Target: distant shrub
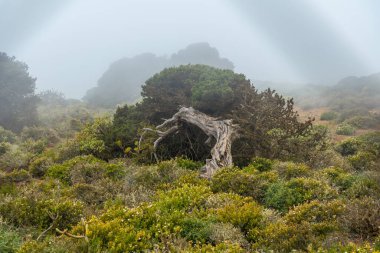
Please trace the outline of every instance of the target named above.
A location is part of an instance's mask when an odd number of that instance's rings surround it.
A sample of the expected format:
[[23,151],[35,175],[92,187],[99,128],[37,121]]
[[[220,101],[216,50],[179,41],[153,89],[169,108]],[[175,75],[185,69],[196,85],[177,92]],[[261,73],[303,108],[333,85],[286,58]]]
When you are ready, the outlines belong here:
[[0,127],[0,143],[2,142],[6,142],[13,143],[15,142],[17,138],[16,133],[15,135],[12,131],[4,129],[1,125]]
[[29,139],[36,141],[43,141],[49,146],[57,143],[60,139],[58,134],[55,130],[50,128],[36,127],[26,127],[22,130],[21,134],[21,138],[24,142],[25,141]]
[[338,116],[338,114],[337,113],[332,111],[327,111],[329,112],[325,112],[321,114],[320,119],[320,120],[329,121],[336,119]]
[[339,125],[338,126],[336,130],[336,134],[341,135],[347,135],[349,136],[354,134],[356,130],[356,128],[355,127],[351,125],[346,123],[343,123]]
[[379,126],[380,122],[379,118],[374,115],[366,115],[364,116],[355,116],[351,118],[346,120],[345,123],[349,124],[357,128],[362,129],[366,129],[375,128],[378,124]]
[[338,193],[324,182],[317,180],[309,178],[294,178],[287,181],[281,181],[277,183],[272,184],[268,189],[265,195],[265,202],[266,206],[274,208],[282,212],[286,212],[290,208],[295,205],[301,204],[301,203],[315,199],[330,199],[336,196]]
[[1,156],[9,151],[10,151],[11,147],[10,143],[6,142],[0,142],[0,156]]

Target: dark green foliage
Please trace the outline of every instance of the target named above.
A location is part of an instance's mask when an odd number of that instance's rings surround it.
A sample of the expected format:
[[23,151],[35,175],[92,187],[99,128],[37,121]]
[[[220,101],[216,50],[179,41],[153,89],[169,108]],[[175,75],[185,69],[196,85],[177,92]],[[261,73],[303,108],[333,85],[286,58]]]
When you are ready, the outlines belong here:
[[176,161],[179,167],[186,169],[193,170],[195,171],[200,169],[203,165],[201,162],[198,162],[183,158],[177,158]]
[[7,54],[0,52],[0,125],[7,129],[15,131],[20,131],[25,125],[34,125],[37,121],[37,113],[36,109],[38,98],[34,95],[36,79],[31,77],[28,72],[28,67],[26,64],[16,60],[15,57],[9,57]]
[[181,236],[182,236],[188,240],[195,242],[203,243],[210,242],[210,237],[212,232],[211,227],[211,222],[206,220],[206,221],[197,218],[193,218],[189,217],[184,219],[181,224]]
[[325,183],[321,181],[313,179],[307,178],[294,178],[285,182],[281,181],[277,183],[271,185],[268,189],[265,196],[265,202],[266,206],[274,208],[282,212],[286,212],[290,208],[295,205],[301,204],[301,203],[315,199],[329,199],[333,198],[337,196],[337,192],[332,188]]
[[344,156],[347,156],[349,162],[353,168],[359,171],[368,170],[375,170],[379,167],[380,141],[380,132],[374,132],[351,138],[343,141],[337,145],[336,150]]

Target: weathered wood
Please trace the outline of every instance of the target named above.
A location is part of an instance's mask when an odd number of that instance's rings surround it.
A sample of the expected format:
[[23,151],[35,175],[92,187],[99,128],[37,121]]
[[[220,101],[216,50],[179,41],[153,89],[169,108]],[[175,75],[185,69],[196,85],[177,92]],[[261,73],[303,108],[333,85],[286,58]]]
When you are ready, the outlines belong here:
[[[214,146],[211,150],[211,159],[207,159],[205,165],[202,169],[202,176],[210,179],[215,172],[222,167],[227,167],[233,165],[231,150],[232,143],[237,136],[237,132],[238,126],[233,124],[231,120],[219,120],[213,117],[207,115],[190,107],[183,107],[169,119],[165,120],[162,124],[156,127],[156,131],[159,137],[154,143],[154,149],[156,150],[159,145],[165,138],[178,131],[181,126],[181,123],[185,123],[197,126],[209,137],[205,144],[210,143],[213,138],[216,142]],[[167,127],[170,127],[165,131],[159,130]],[[151,131],[153,129],[145,129]]]

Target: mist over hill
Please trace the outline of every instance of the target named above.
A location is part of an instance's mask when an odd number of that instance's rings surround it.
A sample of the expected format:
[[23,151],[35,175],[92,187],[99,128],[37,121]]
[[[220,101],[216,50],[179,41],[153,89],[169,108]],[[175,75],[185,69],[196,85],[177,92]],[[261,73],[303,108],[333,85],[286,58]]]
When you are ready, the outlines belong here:
[[141,87],[147,79],[167,67],[191,64],[202,64],[212,66],[217,68],[234,70],[234,65],[230,60],[220,57],[218,50],[207,43],[196,43],[190,45],[174,54],[169,57],[160,56],[150,53],[141,54],[130,58],[126,57],[118,60],[111,64],[106,72],[99,79],[96,86],[87,91],[83,99],[91,105],[105,107],[114,107],[115,105],[127,103],[135,103],[140,97]]

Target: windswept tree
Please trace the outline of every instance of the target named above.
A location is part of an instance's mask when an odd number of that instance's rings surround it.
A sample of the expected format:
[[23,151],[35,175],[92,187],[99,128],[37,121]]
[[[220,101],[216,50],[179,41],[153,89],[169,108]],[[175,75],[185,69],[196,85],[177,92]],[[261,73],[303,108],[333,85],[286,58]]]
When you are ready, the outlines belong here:
[[5,53],[0,52],[0,124],[5,128],[15,131],[20,131],[24,126],[36,124],[37,116],[36,108],[38,100],[37,96],[34,94],[35,90],[35,83],[36,79],[30,76],[27,65],[26,64],[15,59],[15,57],[10,57]]
[[[316,135],[310,136],[312,128],[311,120],[304,122],[298,122],[298,115],[294,110],[292,98],[288,100],[271,90],[258,92],[249,80],[242,74],[237,74],[230,70],[224,70],[202,65],[188,65],[166,69],[150,78],[142,88],[143,101],[135,106],[127,106],[118,109],[115,115],[114,125],[115,129],[124,129],[123,125],[130,125],[134,122],[145,122],[145,125],[156,126],[161,124],[168,119],[172,123],[177,119],[177,129],[163,139],[159,139],[160,145],[157,150],[157,155],[164,159],[176,156],[185,156],[197,160],[204,160],[210,157],[210,150],[217,140],[199,124],[191,124],[199,120],[190,120],[184,113],[195,113],[191,110],[178,110],[182,108],[191,108],[200,113],[192,117],[202,117],[208,120],[203,120],[204,124],[208,124],[212,121],[231,120],[236,127],[238,137],[233,139],[232,150],[234,162],[242,165],[247,163],[252,157],[257,156],[272,158],[295,158],[316,146],[318,142]],[[138,128],[134,123],[135,132],[124,136],[121,132],[117,135],[121,143],[132,143],[131,138],[138,139]]]

